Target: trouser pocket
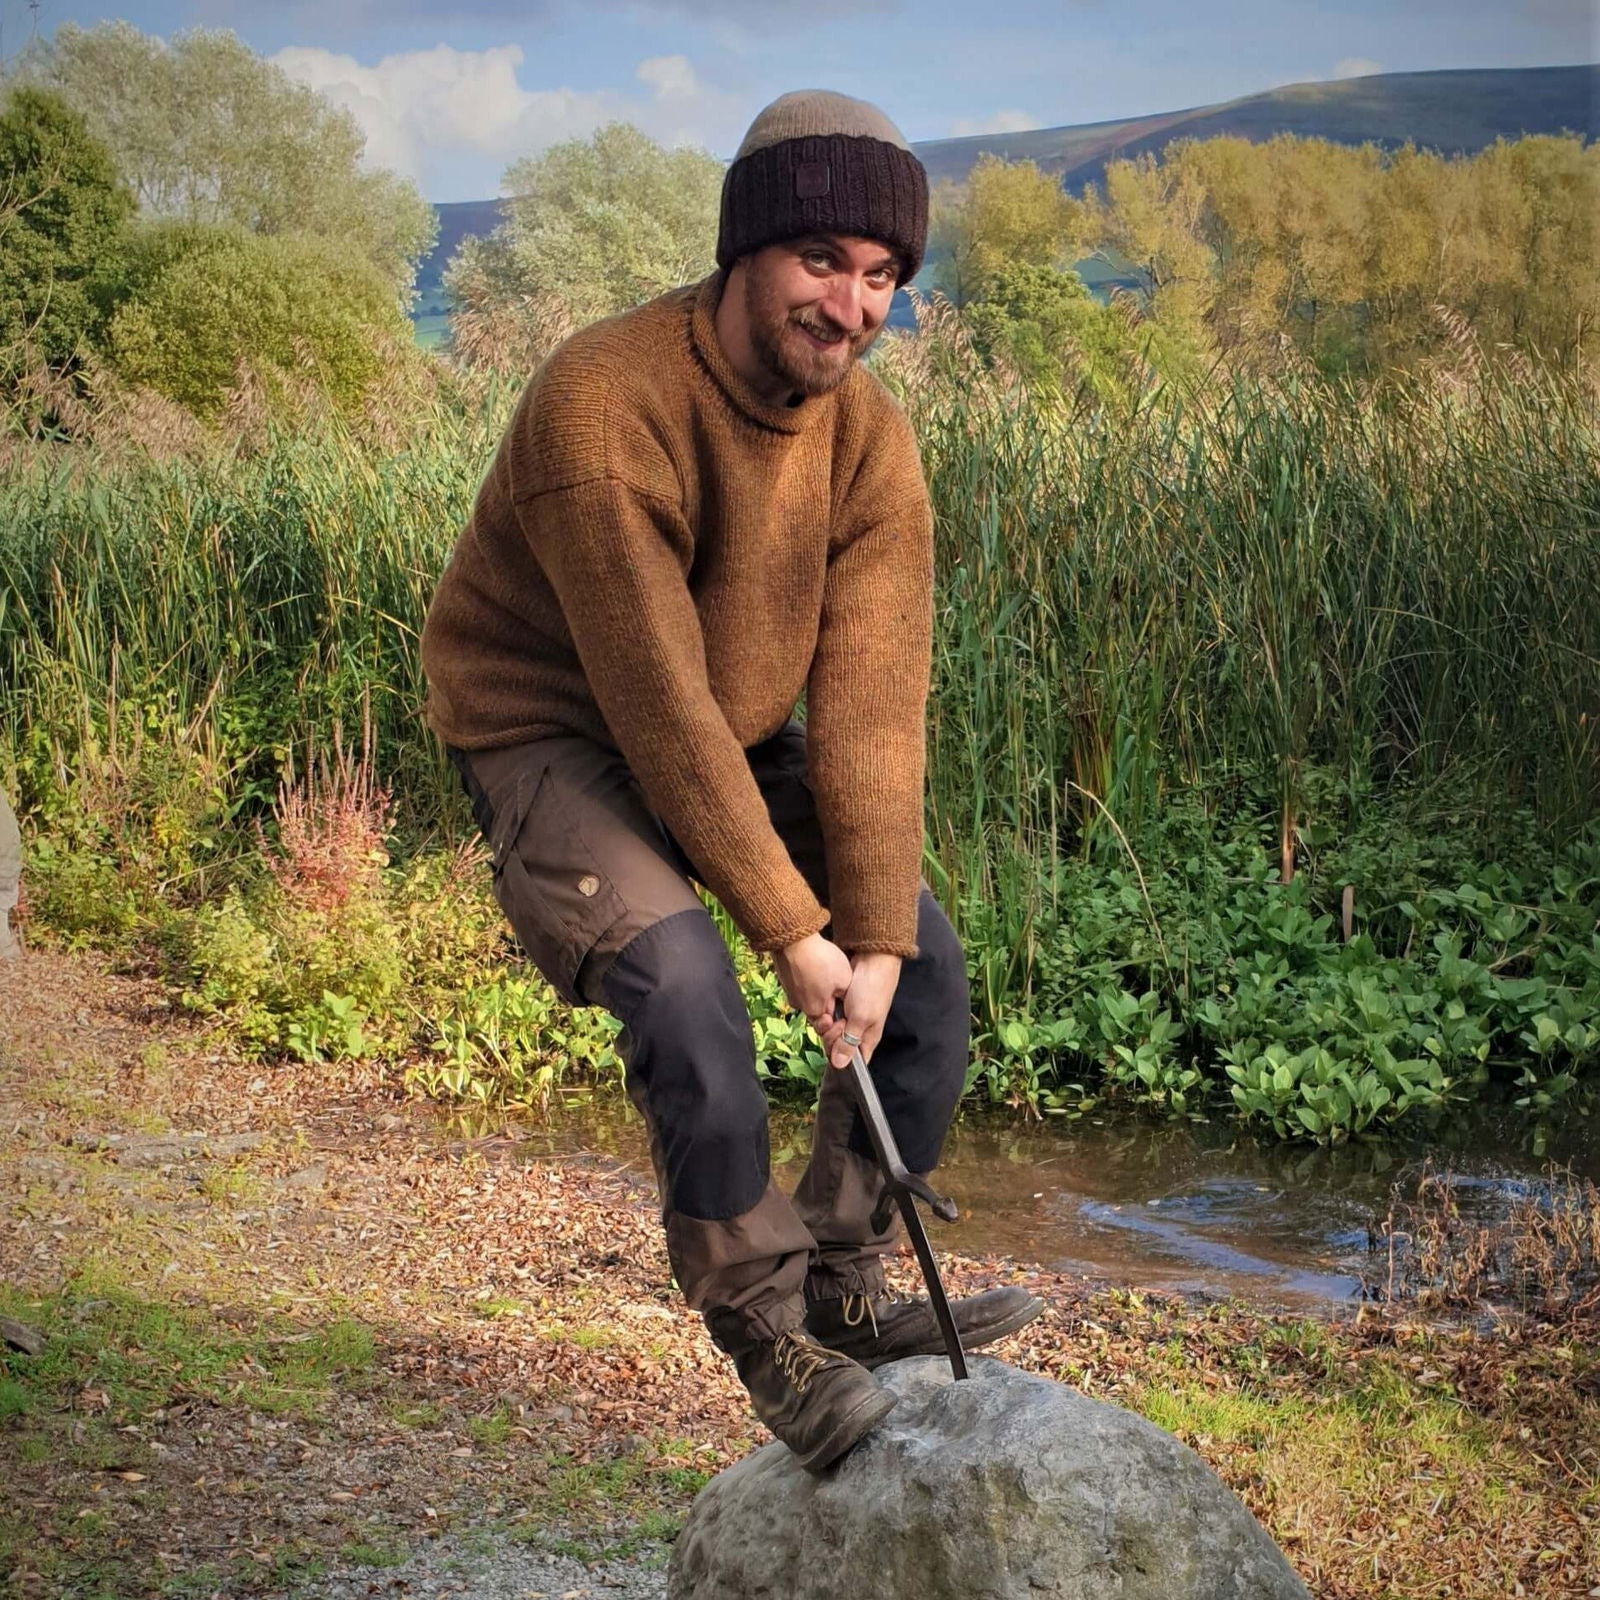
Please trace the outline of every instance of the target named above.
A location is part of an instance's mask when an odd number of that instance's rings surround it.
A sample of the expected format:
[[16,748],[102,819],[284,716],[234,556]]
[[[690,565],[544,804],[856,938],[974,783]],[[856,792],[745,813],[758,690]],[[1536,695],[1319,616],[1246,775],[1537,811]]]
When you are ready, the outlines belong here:
[[495,894],[528,958],[561,997],[573,1005],[594,1003],[579,991],[579,970],[598,942],[625,912],[624,901],[585,837],[575,811],[560,792],[550,761],[531,753],[509,782],[499,775],[492,798],[473,770],[471,757],[452,752],[491,853]]

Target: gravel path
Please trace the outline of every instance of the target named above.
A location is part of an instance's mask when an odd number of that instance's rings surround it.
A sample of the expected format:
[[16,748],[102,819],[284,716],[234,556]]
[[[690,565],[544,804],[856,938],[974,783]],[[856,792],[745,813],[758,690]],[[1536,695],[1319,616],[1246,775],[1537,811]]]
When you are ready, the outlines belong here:
[[401,1566],[338,1566],[320,1576],[312,1585],[294,1590],[295,1600],[367,1600],[371,1597],[402,1597],[406,1600],[441,1600],[445,1597],[466,1596],[473,1600],[664,1600],[666,1592],[666,1546],[632,1560],[611,1560],[590,1564],[538,1551],[505,1536],[445,1536],[423,1543]]

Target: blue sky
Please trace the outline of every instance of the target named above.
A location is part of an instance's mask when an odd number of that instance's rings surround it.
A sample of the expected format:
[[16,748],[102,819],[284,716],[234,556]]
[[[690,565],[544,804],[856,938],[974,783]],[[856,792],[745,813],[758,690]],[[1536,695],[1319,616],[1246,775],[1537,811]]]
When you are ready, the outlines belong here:
[[911,140],[1108,119],[1213,102],[1283,84],[1370,72],[1572,63],[1600,59],[1595,0],[1060,0],[783,0],[471,0],[458,4],[405,0],[42,0],[0,0],[0,50],[12,54],[32,30],[117,17],[162,36],[190,26],[227,27],[353,112],[367,132],[370,160],[405,172],[437,201],[493,196],[508,161],[617,118],[632,120],[666,143],[697,143],[727,157],[756,110],[784,90],[821,85],[882,104]]

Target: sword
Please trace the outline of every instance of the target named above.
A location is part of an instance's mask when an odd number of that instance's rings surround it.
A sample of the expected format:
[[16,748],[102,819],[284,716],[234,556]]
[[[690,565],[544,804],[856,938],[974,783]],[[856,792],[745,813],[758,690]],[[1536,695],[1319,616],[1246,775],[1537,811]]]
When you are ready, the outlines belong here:
[[874,1084],[859,1048],[852,1046],[849,1069],[858,1103],[864,1116],[873,1150],[886,1182],[885,1192],[870,1222],[875,1234],[887,1229],[893,1209],[897,1205],[915,1251],[956,1381],[969,1376],[949,1300],[923,1223],[915,1205],[915,1198],[922,1198],[940,1219],[951,1222],[958,1220],[959,1212],[953,1200],[936,1194],[922,1178],[906,1170]]

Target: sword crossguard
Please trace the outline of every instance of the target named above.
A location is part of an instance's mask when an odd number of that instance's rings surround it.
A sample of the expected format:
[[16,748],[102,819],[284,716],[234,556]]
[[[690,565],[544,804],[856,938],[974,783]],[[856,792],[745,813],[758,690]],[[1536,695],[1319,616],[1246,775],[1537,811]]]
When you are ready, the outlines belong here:
[[953,1223],[959,1220],[959,1210],[953,1198],[939,1195],[923,1178],[907,1172],[891,1178],[882,1199],[869,1220],[874,1233],[881,1233],[886,1230],[894,1214],[897,1202],[896,1189],[900,1188],[926,1203],[935,1216],[944,1221]]

